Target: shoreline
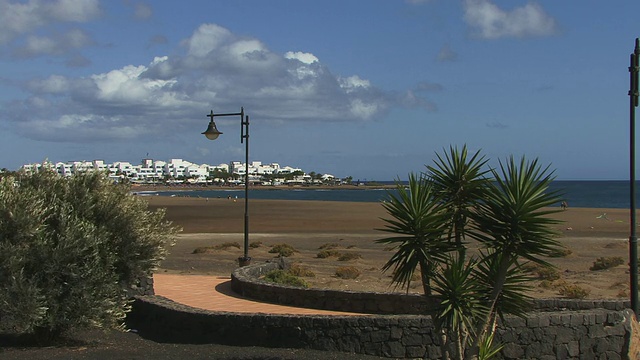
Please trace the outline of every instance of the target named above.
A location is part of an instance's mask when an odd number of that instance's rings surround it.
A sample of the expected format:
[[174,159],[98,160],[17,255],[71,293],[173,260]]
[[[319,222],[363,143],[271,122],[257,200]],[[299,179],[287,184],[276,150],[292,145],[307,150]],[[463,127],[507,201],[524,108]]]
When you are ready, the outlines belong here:
[[[265,190],[269,191],[274,190],[366,190],[389,189],[395,189],[396,185],[377,184],[375,185],[292,185],[276,185],[272,186],[254,185],[249,185],[249,190]],[[181,191],[218,191],[235,190],[240,191],[244,190],[244,186],[192,185],[131,185],[131,192],[158,192]]]

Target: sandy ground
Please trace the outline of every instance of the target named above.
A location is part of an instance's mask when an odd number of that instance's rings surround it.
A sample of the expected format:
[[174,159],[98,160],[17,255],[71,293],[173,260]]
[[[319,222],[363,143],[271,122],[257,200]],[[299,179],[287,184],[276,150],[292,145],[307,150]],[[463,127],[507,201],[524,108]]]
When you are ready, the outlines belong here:
[[[389,273],[384,273],[380,270],[393,253],[374,240],[385,237],[386,233],[375,229],[384,228],[385,211],[379,203],[265,200],[250,200],[249,217],[249,243],[261,244],[255,248],[248,249],[254,263],[274,258],[269,251],[273,245],[287,243],[297,250],[289,259],[311,270],[316,276],[305,278],[313,287],[365,291],[396,291],[391,285]],[[535,297],[559,297],[558,290],[564,285],[576,285],[588,291],[588,298],[627,298],[629,292],[628,241],[630,230],[628,209],[603,209],[571,208],[553,216],[564,222],[556,227],[561,243],[572,251],[567,257],[547,259],[557,267],[559,279],[549,282],[536,282],[531,294]],[[244,200],[240,200],[146,196],[151,209],[166,208],[167,219],[184,228],[159,271],[196,274],[229,275],[237,265],[236,259],[243,255]],[[598,257],[622,257],[624,264],[608,270],[593,271],[589,269]],[[339,262],[338,257],[318,258],[321,246],[331,244],[338,253],[354,253],[358,259]],[[335,276],[336,270],[345,266],[354,266],[362,273],[357,279],[343,280]],[[211,250],[198,254],[192,253],[196,248],[217,246],[225,243],[237,244],[224,250]],[[419,292],[421,288],[416,281],[410,291]]]

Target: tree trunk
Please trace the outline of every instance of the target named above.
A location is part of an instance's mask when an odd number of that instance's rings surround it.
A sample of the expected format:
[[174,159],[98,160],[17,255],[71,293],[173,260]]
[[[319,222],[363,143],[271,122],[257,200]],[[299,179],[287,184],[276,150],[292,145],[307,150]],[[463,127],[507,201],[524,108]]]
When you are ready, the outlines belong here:
[[420,261],[421,281],[422,281],[423,289],[425,296],[429,297],[433,294],[432,293],[430,285],[430,279],[429,275],[431,274],[431,268],[428,263],[424,262],[425,261]]
[[488,310],[485,318],[476,325],[475,337],[470,348],[465,355],[465,359],[477,359],[479,351],[479,344],[487,334],[487,332],[495,316],[495,307],[500,294],[506,281],[507,273],[512,262],[511,258],[508,254],[504,254],[500,262],[499,269],[491,294],[488,301]]

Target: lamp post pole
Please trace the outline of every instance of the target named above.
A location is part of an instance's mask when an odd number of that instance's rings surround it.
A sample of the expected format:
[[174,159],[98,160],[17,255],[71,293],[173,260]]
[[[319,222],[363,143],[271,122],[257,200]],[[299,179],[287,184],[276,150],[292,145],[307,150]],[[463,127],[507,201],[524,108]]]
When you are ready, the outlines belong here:
[[630,280],[630,300],[632,309],[638,319],[639,314],[638,295],[638,254],[637,243],[638,241],[636,233],[637,228],[636,213],[636,197],[635,164],[635,109],[638,105],[639,90],[638,83],[640,52],[640,40],[636,37],[634,51],[630,57],[630,64],[629,68],[630,76],[630,89],[629,93],[630,99],[630,227],[629,248]]
[[240,113],[234,113],[214,114],[213,110],[206,116],[210,118],[210,121],[207,130],[203,133],[208,139],[213,140],[217,139],[222,132],[218,131],[214,121],[214,117],[235,116],[240,116],[241,122],[241,132],[240,137],[241,143],[245,143],[245,166],[244,189],[245,194],[244,205],[244,237],[243,256],[238,258],[239,264],[241,266],[249,265],[251,260],[248,253],[249,243],[249,116],[244,114],[244,108],[242,107]]

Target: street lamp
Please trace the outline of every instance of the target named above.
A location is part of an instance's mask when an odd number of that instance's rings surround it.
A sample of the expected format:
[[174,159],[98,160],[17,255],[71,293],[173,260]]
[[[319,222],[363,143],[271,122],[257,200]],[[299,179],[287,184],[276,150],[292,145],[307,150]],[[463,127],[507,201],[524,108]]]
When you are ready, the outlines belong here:
[[244,251],[243,256],[238,258],[239,264],[241,266],[245,266],[250,264],[251,259],[248,255],[249,241],[249,215],[248,211],[249,189],[249,116],[244,114],[244,108],[241,106],[241,111],[237,113],[214,114],[213,110],[206,116],[210,118],[207,130],[203,133],[208,139],[213,140],[217,139],[222,133],[217,128],[214,121],[214,117],[233,116],[240,116],[241,124],[241,143],[245,143],[245,179],[244,183],[245,187],[244,214]]
[[637,319],[640,314],[638,292],[638,251],[637,246],[638,240],[636,232],[637,221],[636,220],[636,191],[635,168],[635,134],[636,130],[635,123],[635,108],[638,107],[639,90],[640,56],[640,39],[636,38],[634,51],[630,57],[630,64],[629,68],[630,76],[630,89],[629,93],[630,99],[630,233],[629,242],[630,286],[630,300],[632,309]]

